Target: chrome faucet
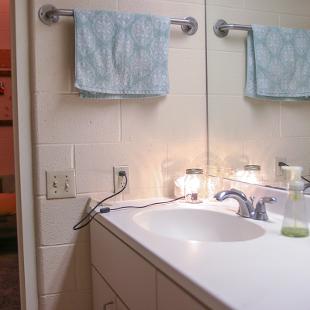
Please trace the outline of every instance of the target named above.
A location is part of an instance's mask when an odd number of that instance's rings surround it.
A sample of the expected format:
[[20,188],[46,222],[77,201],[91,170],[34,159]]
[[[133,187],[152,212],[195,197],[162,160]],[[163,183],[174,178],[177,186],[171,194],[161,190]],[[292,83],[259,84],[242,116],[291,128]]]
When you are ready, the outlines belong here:
[[247,196],[242,192],[238,190],[234,189],[229,190],[221,191],[214,196],[218,201],[222,201],[228,198],[232,198],[238,201],[239,205],[239,209],[236,213],[242,217],[266,221],[268,220],[265,203],[273,203],[277,201],[275,197],[264,197],[260,199],[257,203],[255,209],[253,205],[254,203],[254,197],[247,198]]

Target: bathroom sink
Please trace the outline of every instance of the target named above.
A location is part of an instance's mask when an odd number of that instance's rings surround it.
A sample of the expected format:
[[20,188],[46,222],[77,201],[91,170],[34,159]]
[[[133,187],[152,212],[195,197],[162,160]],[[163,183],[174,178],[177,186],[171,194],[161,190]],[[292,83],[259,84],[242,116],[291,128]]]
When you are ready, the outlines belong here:
[[225,242],[244,241],[254,239],[259,237],[266,233],[264,229],[253,222],[248,221],[241,217],[203,209],[195,208],[190,209],[177,207],[172,209],[146,210],[135,214],[133,219],[136,224],[148,231],[165,237],[182,240],[186,240],[212,242]]

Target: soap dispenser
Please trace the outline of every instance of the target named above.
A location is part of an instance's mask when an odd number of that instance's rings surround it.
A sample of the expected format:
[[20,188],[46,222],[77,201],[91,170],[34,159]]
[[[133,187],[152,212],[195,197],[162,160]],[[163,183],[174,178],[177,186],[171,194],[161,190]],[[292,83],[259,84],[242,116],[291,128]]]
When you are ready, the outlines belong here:
[[289,184],[288,185],[288,197],[285,208],[284,213],[284,217],[281,232],[284,235],[290,237],[306,237],[309,235],[309,231],[307,217],[305,199],[303,191],[304,187],[304,184],[301,178],[302,167],[296,166],[286,166],[281,168],[287,171]]

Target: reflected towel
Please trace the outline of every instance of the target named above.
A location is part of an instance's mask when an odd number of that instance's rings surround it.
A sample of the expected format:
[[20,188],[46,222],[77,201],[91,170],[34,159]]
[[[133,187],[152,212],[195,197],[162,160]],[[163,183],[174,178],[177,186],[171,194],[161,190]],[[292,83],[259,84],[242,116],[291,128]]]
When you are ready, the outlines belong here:
[[157,17],[149,15],[102,11],[75,10],[75,85],[80,91],[80,96],[84,98],[96,98],[117,99],[160,96],[168,95],[169,88],[168,67],[168,49],[170,26],[170,19],[165,17]]
[[247,44],[247,75],[245,95],[249,97],[283,100],[309,100],[310,94],[310,31],[308,30],[252,25],[253,31],[248,33]]

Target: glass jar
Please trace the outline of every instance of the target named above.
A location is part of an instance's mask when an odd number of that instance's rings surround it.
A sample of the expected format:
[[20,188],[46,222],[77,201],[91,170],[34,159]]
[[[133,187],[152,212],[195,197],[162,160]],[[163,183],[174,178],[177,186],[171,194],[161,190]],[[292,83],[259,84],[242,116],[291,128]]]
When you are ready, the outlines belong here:
[[258,165],[246,165],[245,164],[244,169],[246,173],[246,177],[245,178],[246,182],[253,184],[260,184],[261,180],[261,167]]
[[184,189],[185,201],[191,203],[201,203],[204,195],[205,185],[205,177],[203,173],[203,169],[192,168],[186,170],[186,176],[184,182]]
[[261,174],[261,167],[258,165],[245,165],[243,170],[236,171],[235,175],[235,179],[238,181],[244,182],[252,184],[261,184],[261,179],[262,181]]

